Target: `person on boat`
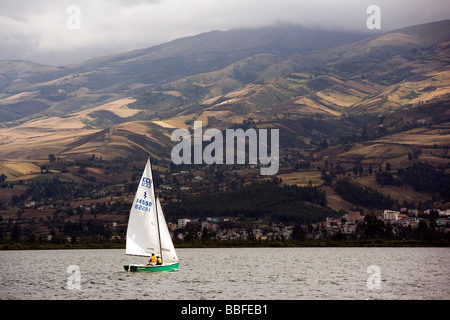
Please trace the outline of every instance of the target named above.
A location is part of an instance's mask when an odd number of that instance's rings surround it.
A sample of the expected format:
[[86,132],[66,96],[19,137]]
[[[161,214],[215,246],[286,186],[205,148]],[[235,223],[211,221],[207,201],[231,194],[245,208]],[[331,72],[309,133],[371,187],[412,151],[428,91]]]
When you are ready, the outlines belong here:
[[157,260],[156,265],[162,265],[162,261],[161,257],[157,256]]
[[157,261],[156,257],[153,252],[152,255],[149,259],[148,264],[151,265],[156,265]]

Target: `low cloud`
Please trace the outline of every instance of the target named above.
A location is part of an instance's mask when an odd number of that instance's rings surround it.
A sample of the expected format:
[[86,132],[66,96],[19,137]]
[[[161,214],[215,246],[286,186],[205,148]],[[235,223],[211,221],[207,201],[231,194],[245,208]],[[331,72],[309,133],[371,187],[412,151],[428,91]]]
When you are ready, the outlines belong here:
[[[450,18],[450,9],[447,1],[441,0],[424,1],[418,0],[381,1],[351,0],[340,1],[322,0],[309,1],[287,0],[133,0],[64,0],[60,1],[42,0],[17,0],[0,3],[0,59],[24,59],[49,64],[58,65],[76,63],[93,57],[117,53],[147,47],[182,37],[214,30],[226,30],[242,27],[256,27],[283,22],[300,24],[310,27],[351,30],[366,32],[367,7],[373,3],[381,7],[382,31],[411,25]],[[67,21],[72,15],[66,11],[69,6],[77,6],[80,10],[80,27],[72,29],[67,26]]]

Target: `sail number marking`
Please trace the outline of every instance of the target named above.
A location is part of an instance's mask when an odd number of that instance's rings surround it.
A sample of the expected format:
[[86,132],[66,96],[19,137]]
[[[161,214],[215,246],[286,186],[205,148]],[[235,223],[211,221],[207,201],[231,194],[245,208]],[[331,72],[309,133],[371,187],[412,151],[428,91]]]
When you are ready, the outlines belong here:
[[145,177],[142,178],[141,186],[147,188],[151,188],[152,180],[152,179]]
[[152,202],[150,201],[139,198],[137,198],[134,207],[135,209],[146,212],[150,212],[152,204]]

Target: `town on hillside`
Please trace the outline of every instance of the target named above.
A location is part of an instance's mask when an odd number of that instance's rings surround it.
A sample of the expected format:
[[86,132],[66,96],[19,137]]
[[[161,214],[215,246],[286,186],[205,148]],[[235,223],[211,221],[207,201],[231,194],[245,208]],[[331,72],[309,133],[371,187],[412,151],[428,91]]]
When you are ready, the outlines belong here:
[[178,219],[178,223],[168,223],[169,229],[176,240],[204,240],[211,239],[219,241],[234,240],[248,240],[271,241],[293,240],[344,239],[358,239],[378,237],[391,240],[396,239],[426,239],[432,232],[450,235],[450,209],[445,210],[435,209],[427,209],[420,213],[417,209],[409,209],[403,208],[399,211],[387,210],[364,215],[359,212],[344,213],[340,218],[328,217],[324,221],[300,226],[278,224],[271,227],[261,227],[236,224],[236,219],[231,217],[219,218],[208,218],[204,220],[184,218]]
[[[161,165],[160,170],[154,172],[154,178],[170,230],[176,245],[233,245],[236,241],[257,242],[261,245],[271,245],[278,241],[341,240],[377,239],[434,241],[443,240],[450,244],[450,211],[445,204],[424,199],[417,204],[405,201],[401,203],[385,195],[358,184],[353,176],[336,177],[329,183],[309,183],[303,186],[284,184],[280,178],[265,180],[255,178],[257,169],[246,166],[242,168],[209,166],[196,167],[189,172],[183,167],[169,166],[165,172]],[[18,243],[43,245],[52,244],[59,245],[108,243],[124,246],[130,205],[133,200],[137,181],[141,173],[139,163],[114,162],[97,159],[94,155],[88,159],[72,163],[68,161],[56,160],[30,180],[7,180],[5,176],[0,184],[0,242],[1,246]],[[325,191],[339,195],[352,206],[342,210],[330,209]],[[449,175],[433,168],[433,175],[425,174],[428,170],[410,170],[430,177]],[[365,177],[375,181],[375,177],[367,173]],[[381,172],[395,172],[390,168]],[[420,175],[415,181],[424,181]],[[317,176],[322,174],[316,167]]]

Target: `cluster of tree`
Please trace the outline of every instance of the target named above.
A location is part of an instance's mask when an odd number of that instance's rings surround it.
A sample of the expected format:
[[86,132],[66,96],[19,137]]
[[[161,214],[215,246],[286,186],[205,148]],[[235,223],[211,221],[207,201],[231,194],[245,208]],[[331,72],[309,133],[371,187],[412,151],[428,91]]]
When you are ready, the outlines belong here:
[[156,91],[148,90],[139,92],[134,97],[138,100],[130,105],[131,108],[138,108],[142,109],[143,108],[149,110],[154,110],[155,105],[159,109],[163,109],[160,107],[178,107],[182,106],[186,103],[182,97],[178,97],[173,95],[165,94],[162,90]]
[[[108,241],[114,233],[124,235],[126,226],[120,225],[112,229],[109,223],[105,223],[105,220],[96,220],[97,215],[106,214],[123,214],[129,212],[130,204],[124,201],[115,201],[110,203],[98,203],[83,207],[79,206],[73,207],[69,204],[63,207],[57,208],[52,215],[48,215],[46,219],[42,217],[38,219],[22,220],[20,210],[18,214],[18,220],[14,221],[11,219],[4,221],[0,215],[0,222],[3,222],[0,227],[0,241],[7,239],[6,235],[10,233],[10,241],[15,242],[38,243],[44,243],[46,239],[40,239],[36,232],[38,224],[44,226],[49,230],[52,237],[51,243],[65,243],[68,237],[72,238],[71,242],[75,244],[75,240],[85,239],[91,236],[94,241]],[[86,214],[94,215],[94,218],[86,221],[81,218]],[[79,216],[79,220],[75,222],[66,219],[73,216]]]
[[364,206],[369,208],[378,209],[390,208],[394,206],[395,202],[390,196],[386,196],[375,190],[365,187],[359,185],[354,183],[347,179],[340,179],[336,181],[334,187],[334,191],[340,195],[343,199],[351,203],[358,205]]
[[379,238],[389,240],[416,240],[437,241],[445,239],[449,240],[450,236],[448,233],[444,233],[438,230],[435,220],[431,218],[428,223],[424,220],[420,221],[417,228],[411,228],[411,226],[406,227],[396,228],[396,232],[394,233],[392,225],[384,222],[372,213],[365,216],[363,222],[359,227],[357,231],[359,238],[364,239],[370,239]]
[[88,196],[92,196],[93,192],[97,188],[94,184],[83,182],[79,184],[72,182],[60,180],[58,176],[54,175],[53,179],[46,179],[39,181],[35,181],[29,182],[25,193],[18,195],[13,195],[11,200],[13,206],[17,205],[27,200],[39,202],[50,199],[67,201]]
[[5,181],[7,178],[8,177],[4,174],[0,174],[0,188],[6,188],[8,187],[8,183],[5,182]]
[[[119,232],[123,236],[126,232],[123,230],[115,230],[99,221],[93,220],[88,220],[90,221],[68,222],[58,227],[51,228],[49,234],[52,238],[48,239],[45,235],[35,233],[32,227],[28,226],[24,227],[18,223],[13,224],[7,228],[2,228],[0,231],[0,243],[13,243],[36,244],[64,244],[69,242],[74,244],[80,241],[88,243],[109,243],[113,235]],[[10,237],[6,237],[6,233],[10,233]]]
[[386,171],[379,170],[375,173],[376,181],[382,185],[392,185],[397,186],[405,184],[412,186],[414,190],[421,192],[427,192],[433,194],[440,194],[445,199],[450,199],[450,174],[445,172],[444,168],[437,169],[427,163],[416,161],[411,165],[403,169],[398,169],[397,172],[389,172],[390,168],[386,165]]
[[164,211],[172,218],[179,218],[190,217],[195,218],[218,217],[228,216],[232,217],[259,218],[270,216],[273,220],[286,221],[317,221],[333,214],[326,206],[327,202],[325,193],[321,188],[310,186],[303,187],[282,185],[279,179],[272,180],[259,183],[254,183],[236,189],[214,193],[207,193],[186,197],[177,202],[169,202]]
[[404,184],[399,179],[395,178],[393,174],[391,172],[383,171],[377,171],[375,174],[376,181],[383,186],[386,185],[391,185],[398,186]]
[[89,220],[84,222],[83,221],[73,222],[67,221],[61,229],[61,230],[65,235],[69,235],[72,243],[75,243],[79,239],[85,237],[96,237],[97,240],[110,240],[113,234],[113,229],[101,222],[94,220]]
[[48,156],[49,163],[45,165],[45,169],[52,170],[64,171],[68,172],[67,169],[72,166],[86,168],[98,168],[107,170],[113,172],[121,172],[125,168],[126,168],[128,163],[126,159],[103,160],[102,156],[98,157],[96,154],[92,154],[86,159],[79,159],[72,161],[68,160],[64,160],[51,153]]
[[447,199],[450,199],[450,193],[449,195],[450,185],[450,174],[446,173],[444,169],[439,169],[437,170],[432,166],[426,163],[416,162],[408,167],[404,169],[398,169],[397,174],[402,181],[410,185],[417,191],[423,191],[431,193],[439,193]]
[[42,98],[47,99],[53,101],[61,101],[67,99],[67,90],[74,89],[73,86],[61,86],[51,85],[49,86],[43,86],[40,90],[39,98]]
[[[13,207],[28,200],[40,202],[49,199],[66,201],[78,198],[88,197],[92,197],[94,190],[100,190],[109,184],[98,182],[96,177],[88,175],[88,168],[99,168],[104,170],[105,174],[116,173],[121,173],[126,168],[128,164],[126,160],[119,160],[107,161],[97,157],[93,153],[87,160],[66,161],[56,157],[53,153],[48,155],[49,163],[41,167],[41,174],[49,174],[51,170],[57,170],[63,173],[69,173],[69,167],[75,167],[72,173],[82,176],[84,181],[78,183],[72,180],[70,181],[61,179],[60,175],[55,174],[51,174],[52,178],[43,178],[36,179],[27,183],[28,187],[24,193],[19,195],[13,195],[11,200]],[[8,185],[4,181],[7,177],[3,173],[0,177],[0,186],[5,189]],[[138,179],[141,173],[133,173],[139,169],[134,167],[132,171],[134,180]],[[155,178],[160,179],[157,173]]]

